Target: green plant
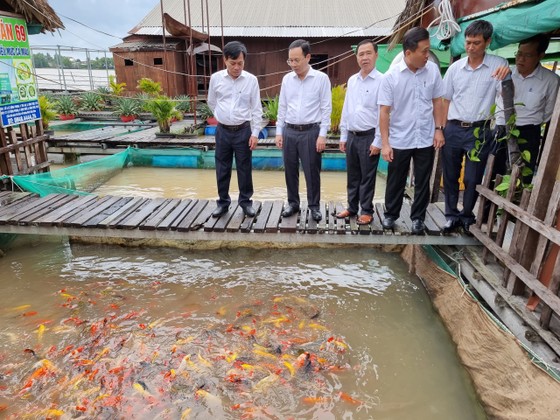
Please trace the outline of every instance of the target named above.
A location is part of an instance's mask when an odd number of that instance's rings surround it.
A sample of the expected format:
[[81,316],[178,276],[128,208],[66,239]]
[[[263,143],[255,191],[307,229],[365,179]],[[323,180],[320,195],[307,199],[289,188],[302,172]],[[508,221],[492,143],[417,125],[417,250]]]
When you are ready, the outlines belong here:
[[74,115],[78,112],[78,108],[72,97],[68,95],[65,95],[58,98],[58,100],[54,103],[54,107],[57,112],[62,115]]
[[202,103],[197,111],[197,116],[201,119],[205,121],[209,118],[212,118],[214,115],[212,110],[208,104],[204,103]]
[[277,119],[279,103],[279,95],[274,96],[276,97],[271,98],[269,97],[265,100],[263,100],[263,106],[264,108],[263,117],[269,120],[269,125],[274,125]]
[[88,111],[99,111],[103,109],[103,101],[100,95],[94,92],[87,92],[81,95],[81,109]]
[[112,92],[110,88],[106,86],[101,86],[96,89],[96,91],[100,97],[101,96],[104,101],[106,105],[110,106],[112,103],[112,96],[111,98]]
[[140,108],[137,101],[131,98],[119,98],[115,104],[114,110],[114,114],[121,116],[136,116],[140,112]]
[[117,96],[121,96],[123,93],[126,87],[126,83],[117,83],[114,75],[110,75],[109,78],[109,87],[113,95]]
[[331,123],[331,127],[330,129],[333,134],[339,134],[340,131],[339,128],[346,91],[346,85],[344,84],[342,85],[337,85],[332,88],[332,100]]
[[147,108],[147,104],[154,98],[148,94],[144,92],[138,92],[134,97],[137,102],[140,109],[145,112],[150,112]]
[[156,82],[149,78],[143,78],[138,81],[137,89],[153,97],[159,96],[162,91],[161,84],[158,82]]
[[176,101],[177,104],[175,108],[183,113],[188,113],[192,111],[192,99],[190,96],[186,95],[181,95],[173,99]]
[[44,130],[48,129],[50,121],[56,118],[57,114],[54,109],[52,104],[46,96],[42,95],[38,97],[38,101],[41,115],[41,118],[43,125]]
[[172,118],[177,116],[177,111],[175,107],[176,103],[169,98],[165,96],[160,96],[160,97],[153,99],[146,104],[146,108],[152,113],[158,124],[161,133],[170,133],[170,122]]

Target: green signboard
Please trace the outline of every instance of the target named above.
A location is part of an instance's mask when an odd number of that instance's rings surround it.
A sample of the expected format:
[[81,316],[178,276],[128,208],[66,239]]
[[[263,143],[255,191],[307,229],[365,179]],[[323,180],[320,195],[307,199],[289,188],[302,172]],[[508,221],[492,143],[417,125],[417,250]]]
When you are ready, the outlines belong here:
[[31,59],[26,23],[24,19],[0,16],[0,105],[1,125],[5,127],[28,122],[40,119],[39,105],[37,98],[38,92]]

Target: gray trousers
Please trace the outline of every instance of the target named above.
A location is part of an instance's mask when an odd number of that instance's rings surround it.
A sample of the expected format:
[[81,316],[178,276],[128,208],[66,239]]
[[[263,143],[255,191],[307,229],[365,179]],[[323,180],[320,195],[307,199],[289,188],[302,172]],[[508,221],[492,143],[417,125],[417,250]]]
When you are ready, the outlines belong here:
[[283,160],[285,171],[285,176],[289,205],[298,208],[300,207],[299,188],[299,170],[300,160],[306,181],[308,208],[319,210],[320,196],[320,187],[321,153],[316,152],[316,142],[321,128],[317,126],[308,130],[300,131],[286,127],[283,134]]

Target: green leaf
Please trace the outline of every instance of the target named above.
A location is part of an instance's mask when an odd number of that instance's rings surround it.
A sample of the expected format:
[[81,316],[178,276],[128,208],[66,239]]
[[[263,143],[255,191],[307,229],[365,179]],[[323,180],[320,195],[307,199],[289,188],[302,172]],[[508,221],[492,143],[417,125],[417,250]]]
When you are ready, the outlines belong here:
[[520,130],[516,128],[510,130],[510,134],[515,137],[519,137],[520,133]]
[[518,102],[514,103],[514,106],[524,106],[526,105],[522,102]]
[[490,109],[490,115],[495,115],[496,110],[497,106],[497,104],[496,103],[492,104],[492,105]]
[[521,173],[523,177],[529,176],[533,174],[533,170],[532,170],[528,167],[523,167]]
[[480,150],[481,147],[480,147],[482,143],[481,142],[480,140],[476,140],[475,143],[475,148],[476,150]]
[[518,144],[525,144],[529,142],[526,139],[522,138],[518,138],[517,141]]
[[510,185],[509,182],[502,182],[502,183],[495,187],[495,190],[499,192],[508,190]]
[[526,150],[521,153],[521,155],[523,160],[527,162],[530,162],[531,158],[531,154],[530,151]]
[[479,138],[480,128],[481,127],[476,127],[473,132],[474,137],[478,139]]
[[514,126],[516,121],[516,115],[515,113],[511,115],[510,116],[507,122],[506,121],[506,125],[510,126]]

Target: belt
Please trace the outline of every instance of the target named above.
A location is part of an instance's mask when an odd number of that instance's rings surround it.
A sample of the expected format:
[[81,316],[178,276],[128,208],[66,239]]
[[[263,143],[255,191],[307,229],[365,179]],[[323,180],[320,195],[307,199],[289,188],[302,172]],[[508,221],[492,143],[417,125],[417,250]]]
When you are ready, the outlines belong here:
[[229,130],[230,131],[238,131],[242,129],[250,126],[250,122],[249,121],[245,121],[244,123],[237,125],[227,125],[219,123],[218,125],[225,129]]
[[349,130],[348,132],[354,135],[355,136],[366,136],[375,134],[375,128],[370,129],[365,131],[355,131]]
[[480,127],[481,127],[488,123],[488,121],[487,120],[483,120],[472,122],[466,122],[458,120],[448,120],[448,123],[459,126],[463,128]]
[[294,124],[286,123],[286,126],[291,129],[293,129],[299,131],[306,131],[318,126],[319,124],[320,123],[302,124]]

